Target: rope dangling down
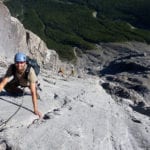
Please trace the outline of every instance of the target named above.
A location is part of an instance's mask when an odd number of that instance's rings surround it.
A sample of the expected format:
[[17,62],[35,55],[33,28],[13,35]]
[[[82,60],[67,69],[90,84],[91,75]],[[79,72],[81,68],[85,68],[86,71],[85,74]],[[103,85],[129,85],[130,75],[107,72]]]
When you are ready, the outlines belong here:
[[[20,105],[18,105],[18,107],[16,111],[11,115],[7,118],[9,119],[7,119],[0,124],[0,133],[2,131],[7,124],[19,111],[23,104],[24,94],[24,93],[23,91],[23,95],[21,99],[22,100]],[[0,99],[5,100],[5,99],[0,97]],[[24,89],[22,90],[24,91]]]

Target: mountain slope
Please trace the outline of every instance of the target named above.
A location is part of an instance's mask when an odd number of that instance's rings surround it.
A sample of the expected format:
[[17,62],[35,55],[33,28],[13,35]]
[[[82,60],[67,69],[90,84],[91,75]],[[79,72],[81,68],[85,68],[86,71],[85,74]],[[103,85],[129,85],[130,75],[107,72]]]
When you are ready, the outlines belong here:
[[[38,102],[39,109],[43,114],[43,119],[38,119],[33,113],[33,107],[30,93],[28,88],[26,88],[26,95],[19,97],[14,97],[3,91],[0,94],[0,149],[3,150],[13,149],[22,150],[38,150],[36,149],[45,150],[64,150],[69,149],[94,150],[100,149],[109,150],[148,150],[150,147],[150,141],[149,136],[150,128],[149,124],[150,108],[142,102],[138,103],[134,103],[132,98],[126,91],[124,92],[118,83],[126,85],[129,91],[129,94],[134,94],[138,100],[142,95],[144,100],[144,97],[145,84],[142,85],[142,80],[141,80],[135,76],[146,78],[145,83],[149,85],[149,61],[150,59],[149,46],[142,43],[130,43],[123,45],[108,44],[104,43],[98,46],[100,51],[89,51],[86,54],[87,61],[81,60],[81,62],[85,64],[78,68],[81,73],[77,72],[74,77],[68,75],[71,70],[66,67],[64,77],[58,75],[56,70],[51,68],[46,70],[42,69],[38,78],[41,85],[42,91],[38,91],[41,98]],[[10,15],[4,6],[0,4],[1,11],[0,16],[0,27],[1,31],[0,38],[5,41],[1,41],[1,45],[7,45],[9,49],[1,48],[1,53],[6,51],[8,52],[7,56],[14,55],[12,51],[12,44],[16,46],[16,43],[20,43],[22,32],[19,33],[19,28],[11,28]],[[32,51],[39,58],[37,52],[41,54],[46,60],[51,55],[51,51],[46,55],[42,55],[41,51],[37,51],[37,49],[46,50],[44,45],[41,48],[41,40],[37,37],[30,37],[29,31],[25,31],[31,39],[26,40],[30,43],[34,43]],[[103,75],[106,75],[108,82],[97,77],[84,74],[83,70],[81,70],[87,66],[97,70],[94,71],[101,71]],[[9,62],[4,59],[0,61],[0,76],[3,76],[10,62]],[[109,84],[113,86],[110,90],[111,96],[106,93],[102,87],[101,84],[109,88]],[[18,41],[16,42],[9,42],[11,36]],[[53,59],[49,59],[51,63],[57,67],[56,63]],[[138,91],[136,92],[132,93],[131,88]],[[118,74],[121,70],[125,75]],[[88,67],[86,71],[92,71]],[[121,97],[120,93],[127,98]],[[116,68],[116,63],[120,70]],[[143,49],[144,53],[140,53]],[[46,65],[50,67],[50,63]],[[105,90],[109,93],[108,89]],[[118,95],[112,95],[116,93]]]
[[[149,123],[149,117],[135,112],[129,107],[130,101],[124,99],[121,103],[115,102],[104,90],[99,84],[99,78],[95,78],[88,76],[82,78],[70,77],[65,80],[65,78],[58,76],[52,72],[45,70],[44,69],[39,78],[43,91],[39,92],[41,98],[38,102],[39,109],[45,114],[44,118],[40,120],[33,114],[31,97],[29,94],[22,97],[11,97],[3,93],[0,98],[0,111],[1,115],[0,122],[0,148],[5,145],[11,149],[29,150],[27,149],[38,150],[36,149],[45,150],[78,150],[76,149],[85,150],[96,150],[100,149],[109,150],[127,150],[125,149],[134,150],[144,150],[148,149],[150,145],[149,134],[150,130]],[[21,103],[22,104],[21,108],[3,128],[1,125],[3,121],[4,121],[17,110]],[[5,68],[0,68],[0,73],[4,72]],[[51,77],[47,76],[51,73]]]
[[63,59],[67,59],[71,60],[75,58],[73,50],[73,47],[77,47],[83,50],[91,49],[95,49],[95,43],[104,42],[110,42],[135,41],[150,42],[149,17],[150,19],[148,5],[149,7],[149,0],[133,0],[129,1],[117,0],[118,1],[110,0],[101,1],[96,0],[92,1],[92,0],[87,1],[83,0],[45,0],[46,1],[38,0],[14,0],[12,1],[10,0],[5,2],[5,3],[10,9],[13,16],[17,17],[22,21],[26,28],[31,30],[38,35],[47,43],[48,47],[56,49],[59,54]]

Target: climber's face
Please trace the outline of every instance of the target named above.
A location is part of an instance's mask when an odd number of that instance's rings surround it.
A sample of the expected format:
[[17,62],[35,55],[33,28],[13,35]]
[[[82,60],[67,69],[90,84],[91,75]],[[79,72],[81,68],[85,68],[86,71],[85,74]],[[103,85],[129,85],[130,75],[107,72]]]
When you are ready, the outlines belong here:
[[21,72],[25,70],[26,62],[16,62],[15,64],[17,71]]

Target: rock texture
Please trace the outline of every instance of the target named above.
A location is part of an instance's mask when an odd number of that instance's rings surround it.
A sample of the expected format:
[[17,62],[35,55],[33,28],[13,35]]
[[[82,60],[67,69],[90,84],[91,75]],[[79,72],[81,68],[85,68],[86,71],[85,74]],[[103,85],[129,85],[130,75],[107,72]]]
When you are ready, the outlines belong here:
[[26,40],[29,52],[30,53],[29,56],[37,60],[41,66],[47,69],[57,69],[58,65],[61,63],[59,59],[58,54],[53,50],[49,50],[44,42],[36,35],[30,31],[28,30],[26,30]]
[[[12,63],[15,53],[21,50],[28,54],[32,57],[37,59],[40,64],[43,68],[38,78],[41,85],[42,91],[38,91],[41,98],[38,102],[38,106],[43,115],[42,120],[33,114],[33,110],[30,91],[27,90],[25,95],[21,97],[14,97],[3,91],[0,94],[0,150],[38,150],[36,149],[45,150],[117,150],[150,150],[150,140],[149,136],[150,130],[150,109],[149,105],[150,81],[150,46],[146,44],[137,42],[121,43],[100,43],[95,50],[87,52],[81,55],[80,49],[75,49],[77,59],[76,66],[73,66],[68,63],[61,63],[55,51],[47,49],[46,45],[41,39],[31,32],[24,29],[23,25],[16,19],[10,16],[8,9],[0,1],[0,50],[1,54],[0,65],[0,76],[3,76],[6,70],[9,58]],[[64,74],[57,74],[58,67],[62,67],[71,71],[77,70],[78,74],[70,73],[66,71]]]
[[12,62],[13,62],[14,54],[17,52],[21,51],[25,53],[31,57],[37,59],[37,60],[41,67],[43,67],[49,69],[57,69],[58,67],[61,63],[57,54],[54,50],[49,50],[44,42],[36,35],[30,31],[25,29],[23,25],[21,24],[19,20],[13,17],[11,17],[10,13],[6,6],[1,2],[0,3],[0,38],[1,38],[0,42],[0,46],[1,58],[4,59],[4,58],[8,59]]
[[1,57],[5,57],[11,60],[12,59],[13,59],[14,54],[19,51],[24,51],[22,52],[28,53],[27,49],[27,45],[24,41],[26,40],[26,33],[25,29],[24,29],[22,24],[16,19],[12,17],[11,16],[8,9],[0,1],[0,36],[1,38],[0,43],[0,47]]
[[106,90],[107,92],[113,96],[115,96],[123,98],[128,98],[132,99],[135,103],[143,102],[146,106],[150,106],[150,102],[149,98],[150,94],[150,45],[146,44],[147,43],[132,42],[128,42],[126,43],[102,43],[98,45],[96,50],[88,51],[87,52],[87,53],[83,55],[80,61],[80,63],[82,59],[82,65],[84,62],[85,69],[84,67],[85,72],[92,75],[96,75],[105,80],[105,83],[102,83],[102,85]]
[[[39,77],[39,80],[41,84],[42,91],[39,92],[41,98],[38,102],[39,109],[43,114],[43,119],[39,119],[32,112],[33,108],[31,100],[31,95],[27,94],[22,97],[13,97],[9,95],[4,91],[0,95],[0,149],[5,150],[9,149],[16,150],[30,150],[28,149],[37,150],[37,149],[44,150],[116,150],[148,150],[150,147],[150,140],[149,136],[150,130],[149,122],[150,124],[149,116],[146,114],[137,113],[138,107],[130,107],[133,103],[128,99],[122,99],[122,102],[114,99],[108,94],[105,91],[99,83],[99,77],[87,76],[83,78],[70,77],[66,78],[53,73],[48,70],[43,70]],[[5,68],[0,68],[0,73],[4,72]],[[7,122],[11,115],[13,117]],[[145,112],[150,110],[145,110]]]

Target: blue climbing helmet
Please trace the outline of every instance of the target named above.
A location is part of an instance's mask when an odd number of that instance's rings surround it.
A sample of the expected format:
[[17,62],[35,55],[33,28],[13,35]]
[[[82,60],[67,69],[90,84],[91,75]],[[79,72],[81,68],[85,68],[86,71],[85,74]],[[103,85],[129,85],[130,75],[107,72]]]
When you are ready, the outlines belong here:
[[14,58],[14,61],[17,62],[26,62],[27,59],[25,54],[21,52],[20,52],[16,53],[16,54]]

